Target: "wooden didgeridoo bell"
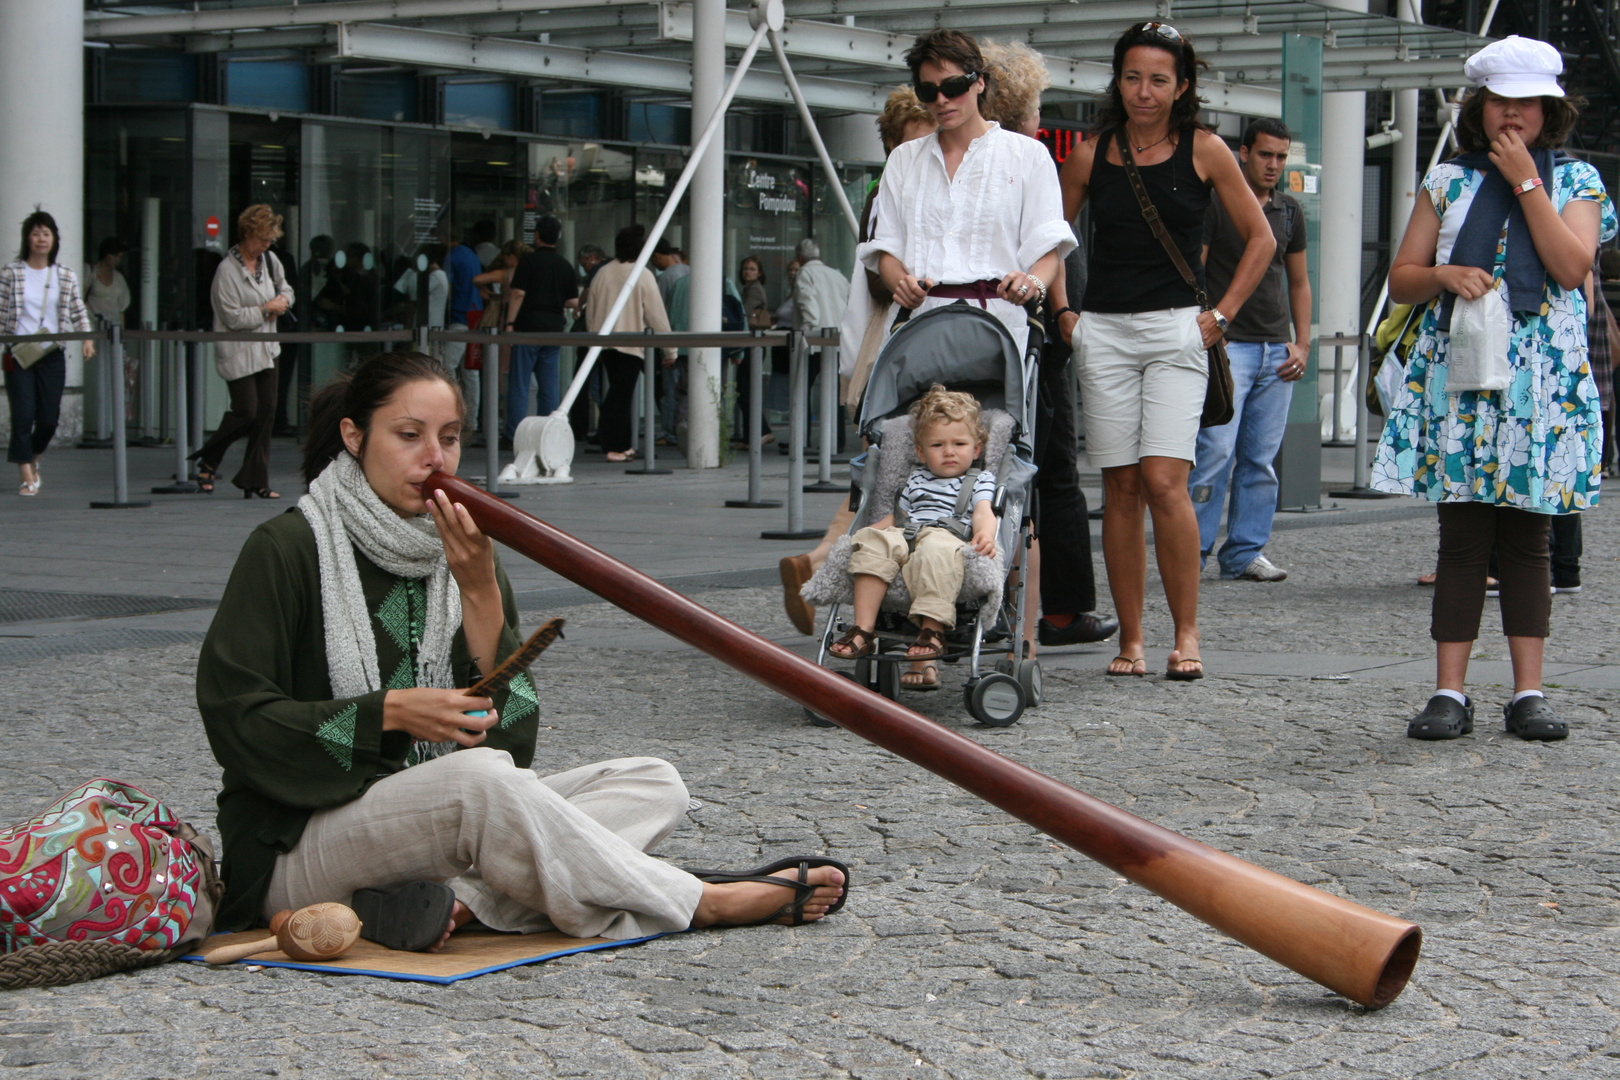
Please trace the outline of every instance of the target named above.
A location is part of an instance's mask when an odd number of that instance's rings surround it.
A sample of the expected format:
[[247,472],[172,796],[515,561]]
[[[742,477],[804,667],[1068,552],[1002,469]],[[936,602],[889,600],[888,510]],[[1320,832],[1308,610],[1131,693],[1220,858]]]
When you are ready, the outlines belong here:
[[466,508],[484,533],[656,627],[718,659],[816,713],[966,789],[1153,892],[1220,931],[1301,974],[1371,1009],[1389,1004],[1405,987],[1421,950],[1420,927],[1291,880],[1136,817],[1000,755],[726,620],[647,576],[458,478],[435,472],[423,486],[427,496],[440,489]]
[[203,959],[210,964],[225,964],[263,953],[279,950],[294,960],[305,962],[330,960],[344,955],[358,940],[361,922],[352,908],[336,903],[320,903],[295,910],[278,912],[271,920],[272,936],[258,940],[217,948],[205,954]]

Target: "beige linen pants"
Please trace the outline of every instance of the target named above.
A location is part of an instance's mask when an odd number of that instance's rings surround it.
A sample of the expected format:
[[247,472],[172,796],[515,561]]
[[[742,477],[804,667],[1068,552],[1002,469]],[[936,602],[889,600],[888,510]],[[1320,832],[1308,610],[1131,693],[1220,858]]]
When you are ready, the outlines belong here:
[[925,526],[918,532],[915,550],[909,550],[902,528],[894,527],[879,529],[865,526],[853,536],[849,567],[851,574],[870,574],[891,584],[897,572],[901,574],[913,599],[909,613],[913,619],[925,617],[937,620],[947,631],[955,626],[955,603],[964,578],[963,542],[945,528]]
[[704,887],[696,878],[646,854],[682,821],[689,805],[687,789],[672,765],[656,758],[626,758],[600,762],[542,778],[531,770],[517,768],[506,751],[475,747],[444,755],[381,780],[354,802],[313,814],[297,846],[277,859],[263,914],[325,901],[348,902],[356,889],[422,880],[446,881],[483,924],[504,931],[531,932],[556,929],[573,936],[621,940],[687,929]]

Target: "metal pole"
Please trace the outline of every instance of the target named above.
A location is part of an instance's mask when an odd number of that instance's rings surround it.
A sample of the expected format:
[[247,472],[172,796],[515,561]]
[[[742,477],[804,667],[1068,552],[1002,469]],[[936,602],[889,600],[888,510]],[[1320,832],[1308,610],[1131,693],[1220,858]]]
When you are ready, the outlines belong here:
[[126,413],[123,372],[124,366],[124,350],[120,327],[114,326],[109,329],[108,352],[117,376],[113,383],[113,432],[114,498],[112,502],[91,501],[90,508],[138,508],[151,506],[150,501],[130,502],[128,498]]
[[190,367],[189,384],[192,388],[190,404],[190,418],[191,444],[200,449],[203,444],[205,413],[205,376],[203,364],[203,345],[199,342],[187,343],[187,356]]
[[[836,348],[822,347],[820,359],[820,420],[821,442],[818,465],[818,481],[805,486],[804,491],[818,493],[842,492],[845,488],[832,482],[832,463],[836,447],[839,418],[837,395],[838,383],[837,366],[838,356]],[[824,328],[817,331],[817,336],[824,337],[831,331]]]
[[175,471],[173,484],[152,487],[153,494],[196,494],[201,489],[189,479],[190,464],[188,460],[187,437],[189,425],[189,413],[187,399],[187,369],[189,362],[185,342],[171,342],[166,350],[172,390],[173,440],[175,451]]
[[[656,467],[656,427],[657,423],[656,408],[655,373],[657,362],[656,354],[658,350],[652,346],[643,349],[644,355],[642,408],[643,436],[644,445],[642,466],[624,469],[627,474],[640,475],[667,475],[672,473],[672,469]],[[674,378],[674,367],[669,369],[669,373]]]
[[827,177],[828,186],[834,193],[845,218],[857,240],[860,232],[858,219],[842,187],[812,114],[793,72],[776,30],[772,28],[769,37],[784,79],[795,102],[806,133],[810,138]]
[[418,326],[416,340],[417,351],[424,355],[431,355],[428,337],[429,329],[425,322],[422,325]]
[[1353,484],[1356,489],[1368,488],[1370,479],[1370,467],[1367,455],[1367,439],[1370,414],[1367,403],[1367,391],[1370,362],[1370,355],[1367,336],[1358,334],[1357,395]]
[[762,539],[807,539],[820,537],[823,530],[806,530],[803,526],[804,460],[807,420],[807,350],[803,333],[793,331],[790,340],[791,365],[790,370],[790,439],[788,489],[788,525],[785,531],[777,530],[762,532]]
[[756,346],[750,350],[748,378],[750,391],[746,438],[748,445],[749,480],[748,495],[745,500],[727,500],[725,506],[732,508],[774,508],[782,505],[779,500],[762,499],[762,473],[763,367],[765,352],[763,347]]
[[[740,57],[718,105],[710,117],[702,135],[694,145],[687,163],[666,201],[663,209],[649,232],[635,264],[601,325],[600,334],[612,333],[643,270],[691,181],[698,165],[724,120],[725,112],[769,29],[769,25],[762,23]],[[592,345],[580,363],[573,380],[555,413],[566,417],[603,349],[601,345]]]
[[500,451],[499,398],[500,346],[494,341],[497,331],[492,327],[489,332],[492,340],[484,346],[481,384],[482,398],[483,427],[486,439],[486,490],[508,498],[516,498],[516,495],[497,492],[500,467]]

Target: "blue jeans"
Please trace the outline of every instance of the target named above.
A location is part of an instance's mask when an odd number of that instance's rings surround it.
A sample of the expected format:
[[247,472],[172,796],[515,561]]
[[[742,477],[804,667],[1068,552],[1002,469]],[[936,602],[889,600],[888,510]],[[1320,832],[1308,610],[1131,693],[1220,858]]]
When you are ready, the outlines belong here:
[[532,373],[538,376],[537,416],[546,416],[557,409],[560,399],[558,380],[558,364],[559,348],[554,346],[512,345],[510,351],[507,403],[506,438],[513,439],[517,425],[527,416],[530,377]]
[[1201,551],[1206,558],[1213,549],[1229,484],[1231,489],[1227,539],[1217,555],[1222,576],[1235,579],[1261,554],[1270,537],[1280,487],[1273,465],[1284,436],[1294,384],[1281,380],[1276,370],[1287,358],[1286,344],[1229,342],[1227,348],[1234,385],[1235,416],[1229,424],[1200,430],[1189,486],[1199,527]]

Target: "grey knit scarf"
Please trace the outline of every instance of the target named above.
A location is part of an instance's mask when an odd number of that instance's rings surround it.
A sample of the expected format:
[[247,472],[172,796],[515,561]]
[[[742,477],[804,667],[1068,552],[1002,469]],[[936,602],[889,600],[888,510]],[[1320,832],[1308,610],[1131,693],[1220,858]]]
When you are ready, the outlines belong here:
[[[345,450],[317,477],[297,506],[311,526],[317,545],[329,677],[335,698],[355,697],[383,688],[374,633],[359,576],[355,548],[383,570],[402,578],[427,579],[424,635],[418,647],[416,686],[452,689],[454,676],[450,658],[451,644],[462,619],[460,592],[452,579],[437,531],[429,515],[402,519],[372,489],[356,459]],[[456,743],[418,745],[414,758],[436,756],[436,748],[455,749]]]

